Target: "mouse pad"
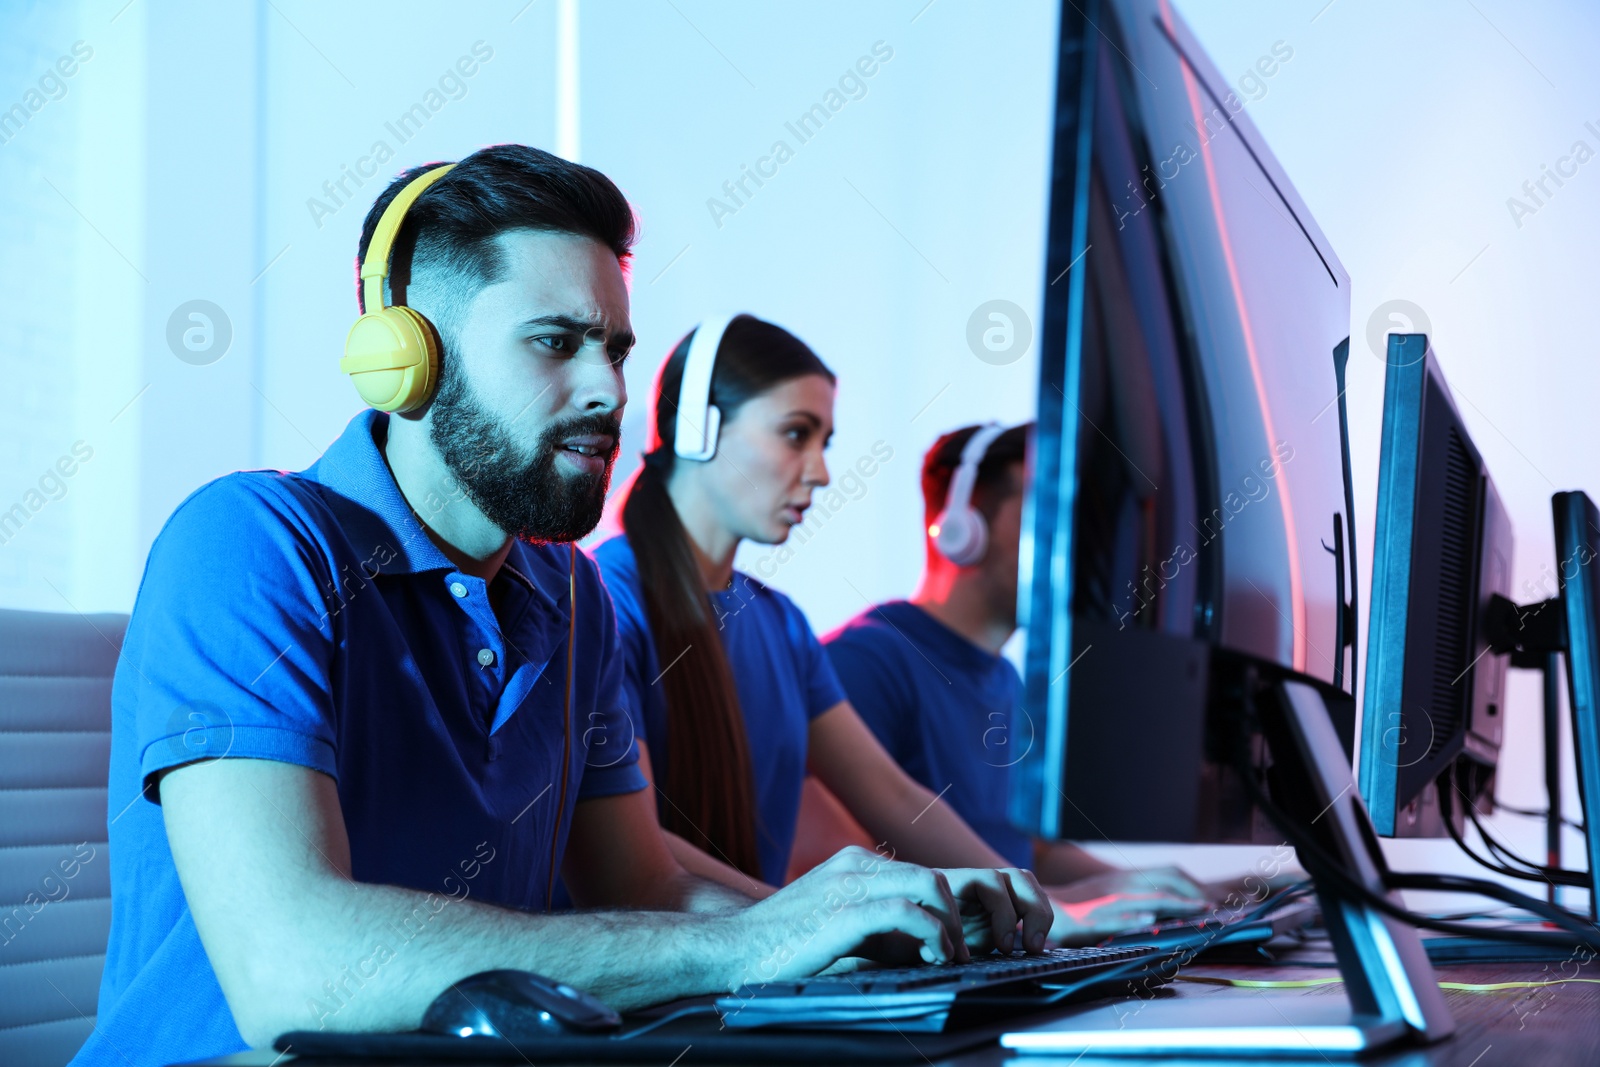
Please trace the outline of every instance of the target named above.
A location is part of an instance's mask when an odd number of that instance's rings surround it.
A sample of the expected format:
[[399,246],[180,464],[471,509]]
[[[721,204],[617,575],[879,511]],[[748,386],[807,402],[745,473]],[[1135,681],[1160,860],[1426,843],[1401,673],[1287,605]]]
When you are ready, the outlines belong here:
[[[1001,1034],[1079,1004],[1133,991],[1134,978],[1120,973],[1111,979],[1097,975],[1063,987],[1043,987],[1021,996],[998,990],[953,1000],[944,1029],[931,1031],[810,1029],[773,1027],[744,1030],[724,1027],[713,997],[690,998],[661,1005],[626,1017],[623,1031],[613,1034],[554,1034],[516,1042],[501,1038],[447,1036],[417,1031],[398,1033],[341,1033],[296,1030],[279,1036],[272,1046],[276,1051],[295,1055],[297,1067],[378,1059],[405,1062],[535,1063],[540,1055],[547,1062],[710,1064],[758,1062],[771,1065],[855,1062],[922,1064],[996,1042]],[[1160,967],[1144,972],[1143,985],[1164,985],[1170,976]],[[1166,989],[1149,989],[1143,996],[1167,994]],[[1144,962],[1161,963],[1160,956]]]
[[867,1061],[878,1063],[923,1063],[997,1041],[1000,1034],[1017,1026],[1016,1017],[942,1033],[851,1032],[796,1030],[741,1031],[722,1028],[715,1014],[691,1017],[635,1037],[602,1035],[553,1035],[515,1043],[503,1039],[479,1037],[460,1038],[423,1033],[356,1034],[300,1031],[283,1034],[273,1043],[276,1051],[294,1054],[297,1067],[376,1059],[403,1061],[550,1062],[715,1064],[752,1061],[768,1064]]
[[866,1061],[877,1063],[922,1063],[994,1042],[1010,1025],[998,1025],[978,1031],[908,1034],[774,1031],[762,1032],[718,1031],[713,1024],[702,1032],[653,1033],[634,1040],[557,1035],[514,1045],[506,1040],[480,1037],[460,1038],[421,1033],[371,1034],[335,1034],[315,1032],[292,1032],[281,1036],[274,1046],[278,1051],[295,1053],[295,1065],[337,1064],[358,1060],[547,1063],[551,1062],[715,1064],[758,1061],[773,1064]]

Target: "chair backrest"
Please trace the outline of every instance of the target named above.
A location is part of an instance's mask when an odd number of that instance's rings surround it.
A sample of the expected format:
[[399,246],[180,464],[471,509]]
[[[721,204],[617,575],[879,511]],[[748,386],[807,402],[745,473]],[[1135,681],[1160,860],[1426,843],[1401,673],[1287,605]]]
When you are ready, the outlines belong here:
[[59,1067],[73,1056],[92,1030],[110,923],[107,784],[109,763],[112,678],[128,619],[123,615],[80,615],[0,610],[0,1062],[11,1067]]

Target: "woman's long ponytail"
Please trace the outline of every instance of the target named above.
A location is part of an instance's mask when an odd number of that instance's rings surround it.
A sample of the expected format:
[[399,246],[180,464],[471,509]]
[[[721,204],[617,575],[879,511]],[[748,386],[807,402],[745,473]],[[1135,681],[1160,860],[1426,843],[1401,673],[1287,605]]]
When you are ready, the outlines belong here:
[[[655,389],[649,452],[625,496],[620,518],[634,555],[661,675],[650,684],[662,685],[667,712],[666,760],[655,768],[662,826],[751,876],[762,878],[757,842],[758,818],[751,759],[739,696],[695,552],[667,489],[677,459],[673,450],[677,404],[691,334],[682,339],[661,367]],[[725,427],[743,403],[785,381],[811,374],[835,378],[807,346],[782,328],[745,314],[731,321],[718,348],[710,398],[721,410]]]

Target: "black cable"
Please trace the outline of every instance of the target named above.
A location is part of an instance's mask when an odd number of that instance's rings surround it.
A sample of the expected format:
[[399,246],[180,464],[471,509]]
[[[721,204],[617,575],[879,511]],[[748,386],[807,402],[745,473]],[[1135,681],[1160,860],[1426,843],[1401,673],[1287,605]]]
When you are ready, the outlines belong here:
[[627,1041],[685,1017],[697,1015],[721,1015],[714,1003],[696,1003],[677,1009],[659,1018],[653,1020],[635,1029],[623,1031],[614,1035],[613,1040]]
[[1527,860],[1493,837],[1481,821],[1476,809],[1468,809],[1468,817],[1490,850],[1504,862],[1509,864],[1514,863],[1560,885],[1565,885],[1586,889],[1590,887],[1590,879],[1587,872],[1561,867],[1551,867]]
[[[1531,872],[1521,873],[1509,870],[1497,863],[1480,855],[1472,849],[1455,825],[1453,809],[1452,788],[1445,787],[1444,782],[1445,775],[1441,774],[1435,783],[1439,798],[1440,816],[1448,835],[1463,853],[1476,863],[1492,871],[1512,877],[1544,881]],[[1454,777],[1454,766],[1450,773]]]
[[[1547,820],[1549,816],[1548,810],[1536,810],[1517,807],[1495,800],[1495,806],[1496,810],[1522,816]],[[1586,824],[1563,815],[1561,821],[1565,826],[1586,834]]]
[[1462,834],[1458,831],[1450,814],[1446,809],[1445,804],[1441,804],[1441,816],[1448,834],[1461,851],[1475,863],[1494,873],[1523,880],[1548,884],[1551,880],[1534,872],[1511,869],[1479,854],[1468,844]]
[[1478,832],[1481,840],[1487,848],[1491,857],[1498,863],[1514,870],[1527,872],[1548,883],[1554,881],[1554,868],[1548,868],[1527,860],[1487,833],[1484,826],[1474,815],[1474,810],[1468,810],[1468,820]]
[[[1482,822],[1477,811],[1457,783],[1453,786],[1455,794],[1461,797],[1465,813],[1492,854],[1505,864],[1514,864],[1533,873],[1545,882],[1586,889],[1592,886],[1588,872],[1542,865],[1526,859],[1514,852],[1490,834]],[[1457,765],[1452,767],[1451,774],[1453,781],[1456,776]]]
[[[1122,976],[1171,969],[1167,979],[1212,942],[1240,924],[1256,921],[1289,901],[1305,895],[1314,888],[1313,880],[1308,879],[1294,884],[1263,901],[1255,908],[1239,917],[1226,921],[1216,929],[1198,932],[1190,939],[1158,946],[1158,951],[1131,959],[1080,978],[1067,977],[1066,983],[1058,986],[1049,976],[1038,979],[1039,984],[1052,990],[1047,996],[1016,999],[1012,1002],[1031,1006],[1044,1007],[1057,1003],[1089,986],[1113,981]],[[1000,1002],[985,1000],[989,1005]]]
[[[1589,888],[1588,875],[1577,872],[1540,867],[1513,854],[1487,833],[1470,801],[1456,783],[1456,767],[1452,766],[1448,772],[1440,775],[1436,782],[1440,804],[1441,819],[1449,836],[1468,858],[1492,872],[1508,877],[1549,885],[1553,884],[1581,888]],[[1464,810],[1492,854],[1500,857],[1499,863],[1483,856],[1470,847],[1455,824],[1453,808],[1456,796],[1460,796]],[[1512,862],[1520,864],[1523,869],[1508,866]]]
[[1259,903],[1257,907],[1240,917],[1225,921],[1224,925],[1216,931],[1201,932],[1197,937],[1224,932],[1239,924],[1258,920],[1288,902],[1306,895],[1314,890],[1314,880],[1305,879],[1290,885]]
[[[1540,916],[1570,932],[1591,947],[1600,948],[1600,927],[1568,910],[1522,894],[1498,883],[1481,879],[1454,875],[1405,872],[1390,872],[1385,881],[1391,888],[1480,895],[1503,901]],[[1502,929],[1469,927],[1463,928],[1469,936],[1491,937],[1490,931]],[[1572,944],[1571,939],[1554,933],[1551,938],[1537,938],[1542,943],[1554,940],[1562,944]],[[1537,932],[1524,930],[1526,936]]]
[[1358,899],[1383,913],[1415,927],[1462,936],[1528,943],[1570,945],[1576,940],[1600,951],[1600,929],[1557,907],[1489,881],[1452,876],[1390,871],[1384,881],[1388,888],[1472,893],[1505,902],[1536,914],[1570,932],[1572,936],[1545,932],[1474,926],[1429,918],[1409,911],[1372,890],[1348,874],[1341,865],[1298,829],[1291,819],[1255,788],[1255,801],[1294,845],[1302,861],[1317,879],[1332,882],[1345,897]]
[[[1354,485],[1352,470],[1348,414],[1346,369],[1348,361],[1350,340],[1348,336],[1333,352],[1335,366],[1340,429],[1342,472],[1345,508],[1346,544],[1350,582],[1350,597],[1348,606],[1341,601],[1339,608],[1341,613],[1347,612],[1347,634],[1350,651],[1350,668],[1345,676],[1349,682],[1349,693],[1353,698],[1357,691],[1357,678],[1359,603],[1358,557],[1354,516]],[[1337,652],[1342,666],[1344,652],[1342,648]]]
[[1490,863],[1485,865],[1493,872],[1528,881],[1539,882],[1548,886],[1572,884],[1571,880],[1544,871],[1532,866],[1500,845],[1497,841],[1482,834],[1482,829],[1474,820],[1473,825],[1479,830],[1480,838],[1489,849]]
[[[1290,886],[1264,901],[1251,911],[1212,930],[1198,932],[1190,939],[1159,946],[1162,951],[1130,960],[1084,978],[1073,980],[1037,1002],[1041,1007],[1056,1003],[1090,985],[1112,981],[1123,975],[1144,971],[1161,971],[1171,967],[1168,979],[1213,942],[1238,925],[1258,920],[1287,902],[1310,893],[1315,888],[1313,879],[1307,879]],[[1042,984],[1050,983],[1047,978],[1040,980]]]
[[1523,880],[1551,885],[1585,889],[1590,888],[1586,873],[1543,867],[1533,864],[1512,852],[1487,833],[1477,819],[1470,819],[1498,864],[1485,864],[1491,871]]
[[[1268,797],[1255,778],[1254,769],[1249,760],[1248,735],[1242,728],[1235,738],[1235,765],[1252,800],[1293,844],[1304,867],[1322,884],[1332,883],[1348,899],[1356,899],[1389,916],[1413,926],[1461,936],[1530,943],[1571,945],[1574,939],[1557,934],[1492,927],[1478,927],[1431,919],[1407,910],[1374,891],[1348,873],[1341,862],[1332,857]],[[1490,881],[1445,875],[1428,875],[1405,872],[1389,872],[1384,882],[1388,888],[1472,893],[1508,903],[1540,916],[1570,932],[1577,941],[1600,951],[1600,928],[1562,909]],[[1246,698],[1249,717],[1255,719],[1253,702]]]

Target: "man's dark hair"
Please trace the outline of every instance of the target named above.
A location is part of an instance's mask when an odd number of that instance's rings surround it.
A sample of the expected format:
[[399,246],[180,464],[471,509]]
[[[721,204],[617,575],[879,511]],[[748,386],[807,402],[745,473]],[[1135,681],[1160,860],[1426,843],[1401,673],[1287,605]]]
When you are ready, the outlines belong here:
[[[517,230],[566,233],[589,237],[611,249],[626,272],[636,234],[633,212],[624,195],[605,174],[533,147],[508,143],[484,148],[462,159],[454,169],[425,190],[409,209],[397,235],[391,255],[392,272],[384,295],[392,301],[392,285],[404,294],[408,286],[429,289],[449,321],[479,290],[503,278],[506,266],[497,239],[500,234]],[[357,305],[365,312],[359,272],[378,221],[395,196],[415,177],[442,164],[429,163],[403,171],[378,197],[363,222],[356,263]],[[444,333],[454,322],[434,323]]]
[[[999,503],[1022,488],[1020,480],[1013,477],[1013,464],[1025,461],[1028,436],[1035,425],[1031,422],[1008,428],[993,440],[978,467],[972,498],[973,506],[991,520]],[[955,470],[959,466],[963,450],[980,427],[974,424],[942,435],[925,454],[921,477],[926,513],[930,519],[944,509]]]

